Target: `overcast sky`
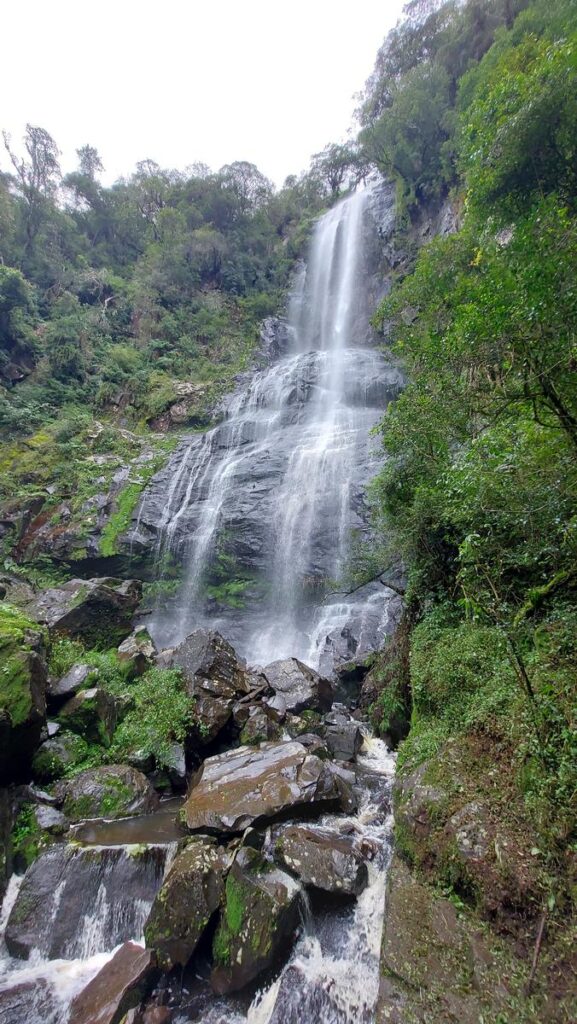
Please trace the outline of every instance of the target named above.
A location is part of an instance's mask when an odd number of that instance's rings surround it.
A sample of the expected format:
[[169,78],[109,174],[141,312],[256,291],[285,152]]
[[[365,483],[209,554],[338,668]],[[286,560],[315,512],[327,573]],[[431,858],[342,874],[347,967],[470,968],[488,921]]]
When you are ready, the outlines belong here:
[[[306,169],[310,156],[332,141],[343,141],[351,122],[357,93],[372,70],[377,49],[401,12],[403,0],[292,0],[288,3],[271,0],[126,0],[23,0],[7,4],[2,14],[3,49],[0,70],[2,105],[1,124],[18,142],[28,121],[50,131],[62,152],[61,165],[66,172],[76,166],[75,149],[87,142],[97,148],[104,163],[107,183],[131,172],[139,159],[152,158],[162,166],[180,168],[201,160],[214,169],[235,159],[252,161],[279,186],[287,175]],[[7,168],[6,153],[1,153],[0,166]]]

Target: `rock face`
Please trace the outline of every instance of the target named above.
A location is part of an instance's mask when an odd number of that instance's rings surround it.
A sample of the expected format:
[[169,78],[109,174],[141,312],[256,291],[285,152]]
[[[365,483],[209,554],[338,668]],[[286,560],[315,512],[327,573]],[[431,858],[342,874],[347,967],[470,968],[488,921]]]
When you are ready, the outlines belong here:
[[147,778],[139,771],[126,765],[108,765],[83,771],[68,782],[60,784],[58,794],[63,803],[64,812],[73,822],[88,818],[104,817],[111,819],[134,815],[150,813],[158,808],[159,799]]
[[287,869],[298,876],[305,886],[311,886],[328,891],[357,896],[368,884],[368,870],[365,862],[355,846],[355,841],[353,837],[340,834],[332,829],[300,825],[294,825],[282,829],[275,845],[276,856]]
[[213,915],[224,900],[224,876],[230,864],[230,857],[223,849],[204,839],[191,842],[188,848],[177,856],[156,898],[145,928],[146,947],[154,949],[163,968],[168,969],[176,965],[186,965]]
[[329,763],[309,754],[304,746],[298,742],[265,743],[255,749],[244,747],[207,759],[194,780],[183,810],[184,821],[191,831],[205,830],[220,833],[239,833],[255,821],[273,818],[288,810],[311,805],[319,810],[330,804],[335,805],[340,801],[339,785]]
[[0,607],[0,784],[23,779],[29,771],[33,754],[40,741],[42,730],[46,722],[46,704],[45,697],[47,674],[44,633],[32,622],[11,606],[4,605]]
[[328,711],[331,706],[333,695],[332,686],[327,680],[322,678],[319,674],[296,658],[290,658],[268,664],[263,672],[275,694],[283,696],[286,711],[296,713],[307,710],[321,710]]
[[10,954],[27,960],[33,948],[49,959],[87,957],[95,953],[113,949],[118,944],[140,934],[152,903],[162,881],[168,846],[127,848],[111,847],[85,848],[57,843],[39,855],[27,871],[8,921],[5,939]]
[[48,626],[53,631],[80,638],[93,645],[104,644],[109,647],[125,638],[131,632],[131,621],[141,597],[142,586],[139,580],[121,580],[106,577],[87,580],[72,580],[57,588],[50,588],[40,594],[29,607],[29,614],[39,622]]
[[247,848],[240,850],[232,866],[226,881],[226,900],[222,918],[214,938],[213,949],[215,964],[211,977],[211,984],[215,992],[222,994],[243,988],[284,954],[288,954],[296,935],[301,904],[301,889],[290,875],[266,865],[257,850]]
[[69,1024],[120,1024],[130,1009],[137,1006],[151,989],[158,974],[154,955],[150,950],[146,950],[132,942],[126,942],[81,993],[73,1000],[69,1018]]

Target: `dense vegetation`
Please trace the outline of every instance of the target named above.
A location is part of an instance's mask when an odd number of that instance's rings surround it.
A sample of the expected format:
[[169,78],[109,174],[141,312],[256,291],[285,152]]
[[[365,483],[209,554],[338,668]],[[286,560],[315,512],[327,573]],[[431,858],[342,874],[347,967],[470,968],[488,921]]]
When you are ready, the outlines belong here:
[[[444,196],[450,185],[462,211],[460,232],[428,244],[376,312],[374,321],[407,367],[409,384],[379,426],[387,462],[373,486],[374,512],[382,536],[381,569],[400,553],[406,566],[409,637],[405,661],[394,651],[393,671],[381,670],[387,684],[373,710],[385,732],[401,708],[409,708],[412,727],[399,755],[402,773],[436,756],[440,773],[448,742],[470,751],[472,742],[489,744],[496,771],[511,771],[516,789],[501,814],[505,821],[516,799],[534,836],[546,905],[568,907],[577,837],[577,677],[577,201],[574,142],[577,137],[577,12],[573,3],[536,0],[513,20],[514,5],[472,3],[437,7],[414,33],[411,27],[394,34],[381,53],[363,108],[370,123],[363,136],[379,146],[379,163],[397,173],[406,197]],[[417,92],[424,76],[441,83],[448,106],[433,115],[427,162],[403,139],[414,159],[400,163],[400,137],[387,134],[396,112],[414,107],[416,124],[429,119],[435,91]],[[484,57],[472,66],[470,57],[455,70],[451,90],[444,74],[449,38],[464,41],[459,54],[468,56],[472,23],[506,5],[509,15],[499,29],[476,37]],[[410,67],[389,80],[390,62],[406,55]],[[475,761],[469,755],[466,770],[475,778]]]

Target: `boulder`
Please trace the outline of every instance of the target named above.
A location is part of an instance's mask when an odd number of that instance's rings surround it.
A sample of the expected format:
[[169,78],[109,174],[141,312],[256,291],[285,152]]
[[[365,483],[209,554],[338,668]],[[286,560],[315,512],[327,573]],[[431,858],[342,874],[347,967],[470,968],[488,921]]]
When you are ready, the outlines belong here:
[[230,864],[230,856],[222,849],[209,840],[203,838],[192,842],[184,851],[177,856],[155,900],[144,931],[147,947],[154,949],[163,968],[169,969],[176,965],[184,966],[193,954],[204,931],[223,900],[224,894],[224,876]]
[[80,773],[69,781],[61,783],[58,788],[58,795],[63,804],[64,813],[74,822],[87,818],[104,817],[110,819],[149,813],[157,809],[159,805],[159,799],[147,778],[139,771],[126,765],[108,765],[86,770]]
[[88,747],[85,741],[79,736],[71,732],[60,731],[58,735],[48,739],[37,749],[32,762],[32,771],[34,778],[42,782],[49,782],[61,779],[69,765],[81,762],[88,752]]
[[211,696],[231,699],[250,692],[250,676],[239,662],[233,648],[217,631],[200,629],[190,634],[172,653],[171,662],[173,667],[180,668],[192,696],[196,696],[201,688]]
[[230,721],[235,703],[239,696],[246,696],[251,691],[251,677],[238,660],[232,647],[217,631],[200,629],[192,633],[176,648],[171,652],[168,662],[172,667],[179,668],[183,674],[189,695],[195,700],[195,714],[198,724],[196,735],[197,742],[202,746],[212,742]]
[[368,872],[366,863],[356,847],[354,836],[343,835],[332,829],[314,826],[292,825],[282,829],[276,841],[275,848],[276,856],[283,866],[298,876],[305,886],[313,886],[326,891],[358,896],[368,884]]
[[70,823],[64,814],[53,807],[48,805],[40,804],[34,807],[34,816],[38,828],[41,832],[45,832],[52,836],[60,836],[65,834],[70,828]]
[[302,896],[301,888],[289,874],[273,868],[253,848],[241,848],[226,879],[226,899],[223,914],[213,941],[214,967],[211,976],[211,985],[218,995],[242,989],[283,956],[287,955],[295,939],[299,925]]
[[136,580],[121,581],[113,578],[98,578],[86,580],[74,579],[57,588],[49,588],[38,595],[28,607],[30,616],[48,627],[53,631],[82,639],[91,646],[110,646],[123,640],[131,631],[131,622],[142,595],[142,584]]
[[184,747],[180,744],[173,742],[163,756],[163,766],[168,775],[171,786],[176,790],[184,790],[186,787],[186,760]]
[[39,855],[28,869],[9,916],[5,936],[6,945],[11,955],[27,960],[33,948],[49,959],[86,957],[109,950],[136,935],[141,935],[152,904],[162,882],[169,847],[165,845],[133,847],[81,847],[76,844],[55,843]]
[[85,664],[78,663],[73,666],[64,676],[57,680],[50,680],[48,688],[48,696],[55,701],[72,697],[81,687],[91,673],[95,671],[93,667]]
[[45,697],[47,677],[45,642],[44,632],[33,622],[11,605],[1,604],[0,609],[0,784],[22,780],[29,773],[31,761],[46,725],[46,704]]
[[265,667],[264,674],[276,695],[281,695],[284,699],[286,710],[295,713],[307,710],[317,710],[328,711],[332,705],[333,695],[331,683],[296,658],[289,658],[274,662]]
[[46,959],[85,959],[95,954],[113,950],[116,946],[136,935],[140,935],[152,904],[163,878],[169,845],[128,847],[116,846],[83,847],[76,844],[55,843],[40,854],[27,870],[8,920],[5,935],[6,946],[12,956],[26,960],[35,949]]
[[156,647],[145,626],[140,626],[123,641],[118,648],[118,659],[128,665],[133,675],[142,675],[154,662],[156,654]]
[[335,758],[346,761],[352,761],[362,748],[364,738],[358,722],[353,719],[345,708],[330,711],[325,717],[325,726],[324,735],[326,743]]
[[191,831],[205,830],[220,833],[239,833],[255,821],[273,818],[284,812],[305,806],[320,811],[328,806],[338,804],[341,798],[339,784],[330,764],[309,753],[299,742],[263,743],[258,749],[243,747],[206,759],[194,780],[183,810],[184,821]]
[[158,976],[155,958],[153,953],[132,942],[126,942],[72,1002],[68,1024],[120,1024],[130,1009],[136,1007],[151,990]]
[[79,692],[68,701],[61,710],[59,716],[61,724],[71,731],[81,735],[87,742],[109,746],[118,721],[118,712],[116,699],[108,691],[100,687],[93,687]]

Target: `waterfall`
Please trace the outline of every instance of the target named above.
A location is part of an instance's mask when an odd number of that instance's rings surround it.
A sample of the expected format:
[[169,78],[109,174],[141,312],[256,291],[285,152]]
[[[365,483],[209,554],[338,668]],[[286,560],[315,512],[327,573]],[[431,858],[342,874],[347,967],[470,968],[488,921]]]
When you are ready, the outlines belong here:
[[354,192],[317,221],[307,263],[297,274],[289,304],[286,351],[274,364],[247,376],[225,402],[223,422],[205,434],[188,437],[147,489],[135,517],[133,534],[147,532],[154,537],[157,576],[162,579],[168,565],[183,574],[177,595],[160,599],[148,624],[159,646],[172,646],[198,626],[209,625],[220,630],[250,662],[264,664],[279,657],[296,656],[329,673],[335,662],[360,657],[379,646],[392,624],[398,603],[382,586],[369,586],[349,600],[333,593],[341,589],[354,535],[366,530],[365,485],[379,465],[371,430],[400,386],[400,374],[371,343],[366,235],[377,230],[370,217],[371,190]]

